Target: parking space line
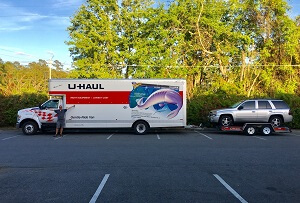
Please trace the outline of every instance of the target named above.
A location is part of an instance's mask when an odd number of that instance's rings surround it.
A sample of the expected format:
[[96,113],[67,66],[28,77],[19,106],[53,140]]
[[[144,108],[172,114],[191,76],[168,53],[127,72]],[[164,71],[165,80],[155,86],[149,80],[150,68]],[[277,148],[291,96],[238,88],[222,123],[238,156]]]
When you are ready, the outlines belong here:
[[157,133],[157,139],[160,139],[160,137]]
[[204,136],[209,139],[214,140],[212,138],[204,134],[197,131],[193,131],[195,132],[203,136]]
[[247,203],[248,202],[244,199],[231,187],[217,174],[213,174],[223,186],[227,189],[238,199],[243,203]]
[[18,136],[14,136],[1,139],[3,140],[6,140],[14,138],[19,136],[21,135],[16,135]]
[[99,196],[101,192],[104,187],[105,184],[108,179],[108,176],[109,178],[110,174],[105,174],[105,175],[99,186],[96,191],[89,203],[95,203],[98,198],[98,196]]
[[111,134],[109,137],[106,138],[109,139],[115,134]]
[[254,137],[262,140],[267,140],[267,139],[256,136],[252,136]]

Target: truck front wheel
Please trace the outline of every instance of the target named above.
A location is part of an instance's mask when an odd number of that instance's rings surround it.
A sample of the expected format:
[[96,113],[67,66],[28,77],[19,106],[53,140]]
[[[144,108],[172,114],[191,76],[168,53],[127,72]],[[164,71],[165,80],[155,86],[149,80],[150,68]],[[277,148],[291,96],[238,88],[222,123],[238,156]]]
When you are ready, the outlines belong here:
[[143,121],[137,121],[133,126],[133,127],[135,134],[141,135],[146,134],[149,129],[149,127],[147,123]]
[[38,127],[36,123],[32,121],[29,121],[25,122],[22,126],[22,130],[25,135],[33,135],[37,133]]

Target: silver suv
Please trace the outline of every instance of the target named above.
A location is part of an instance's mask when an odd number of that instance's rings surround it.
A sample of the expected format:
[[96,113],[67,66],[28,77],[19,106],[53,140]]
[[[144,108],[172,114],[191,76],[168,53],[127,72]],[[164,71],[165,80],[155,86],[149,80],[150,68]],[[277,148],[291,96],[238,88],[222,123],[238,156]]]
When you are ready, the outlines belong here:
[[256,123],[254,122],[263,123],[271,123],[275,127],[281,126],[285,122],[291,122],[293,117],[290,113],[290,109],[288,105],[282,100],[262,99],[255,99],[253,100],[247,100],[233,104],[230,108],[214,110],[210,111],[209,115],[209,119],[211,123],[218,124],[221,126],[230,126],[234,123]]

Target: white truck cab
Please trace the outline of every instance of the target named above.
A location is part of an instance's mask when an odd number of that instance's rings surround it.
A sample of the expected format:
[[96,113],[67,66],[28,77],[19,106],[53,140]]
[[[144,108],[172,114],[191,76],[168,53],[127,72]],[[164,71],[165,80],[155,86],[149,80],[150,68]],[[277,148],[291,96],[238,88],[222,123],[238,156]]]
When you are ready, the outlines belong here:
[[31,135],[36,133],[38,130],[42,130],[46,128],[55,128],[55,125],[57,120],[56,113],[53,111],[58,109],[59,105],[62,105],[64,109],[63,103],[63,99],[61,98],[53,98],[40,105],[38,106],[40,107],[35,107],[23,109],[18,111],[17,124],[17,128],[22,128],[23,133],[27,135]]

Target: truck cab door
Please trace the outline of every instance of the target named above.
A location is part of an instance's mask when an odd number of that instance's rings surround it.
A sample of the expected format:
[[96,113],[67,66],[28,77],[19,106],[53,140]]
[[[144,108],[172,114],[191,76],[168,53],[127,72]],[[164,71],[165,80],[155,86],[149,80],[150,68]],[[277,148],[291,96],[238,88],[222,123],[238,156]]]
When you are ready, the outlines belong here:
[[56,123],[57,121],[56,113],[54,111],[55,109],[56,111],[61,103],[62,102],[58,99],[51,99],[49,100],[40,106],[40,110],[38,112],[38,117],[41,123]]

